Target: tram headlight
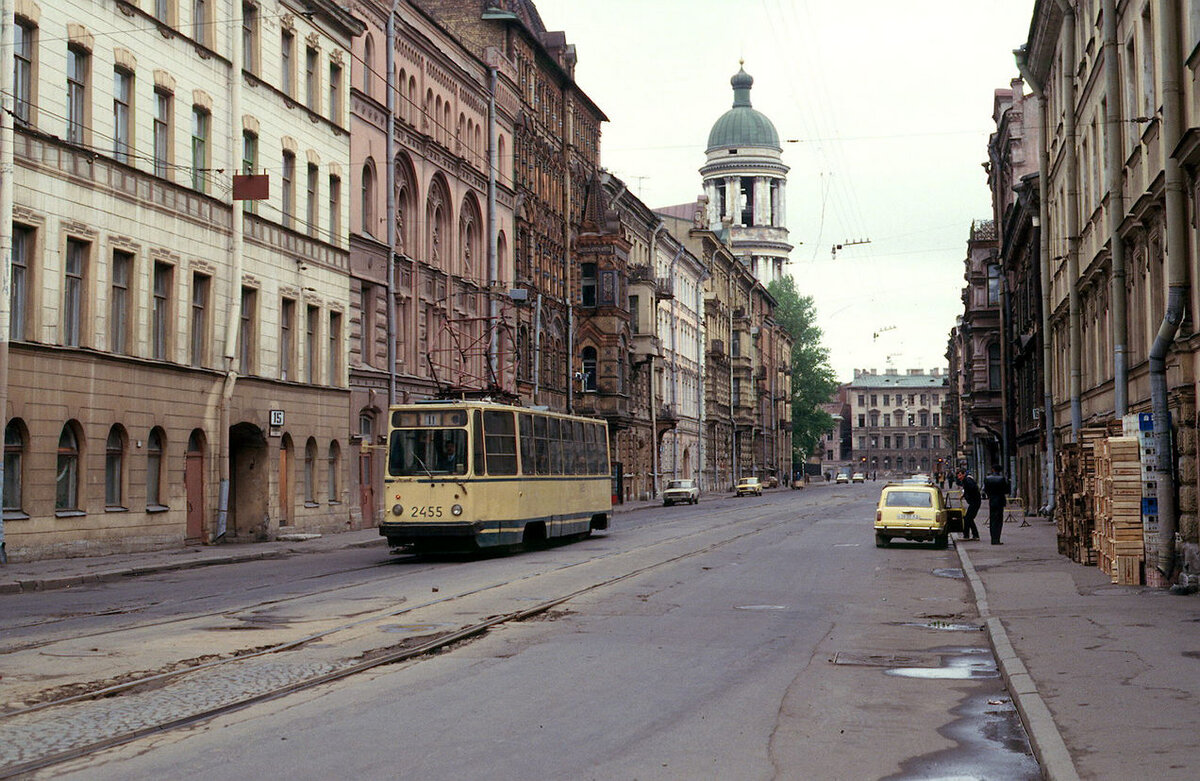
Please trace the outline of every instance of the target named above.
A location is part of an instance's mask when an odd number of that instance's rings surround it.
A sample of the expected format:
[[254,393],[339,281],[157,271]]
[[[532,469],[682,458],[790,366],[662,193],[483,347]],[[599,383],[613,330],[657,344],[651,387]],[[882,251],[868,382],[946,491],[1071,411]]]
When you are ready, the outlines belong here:
[[402,505],[396,503],[391,509],[392,514],[396,516],[403,516],[403,509]]
[[451,512],[453,516],[457,517],[462,515],[463,509],[460,504],[454,504],[451,508]]

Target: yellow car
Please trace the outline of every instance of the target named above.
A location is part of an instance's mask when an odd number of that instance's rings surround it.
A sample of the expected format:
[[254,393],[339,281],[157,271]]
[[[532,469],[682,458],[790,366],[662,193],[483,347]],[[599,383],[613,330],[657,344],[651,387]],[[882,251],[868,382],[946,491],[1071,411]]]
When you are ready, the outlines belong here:
[[962,509],[947,507],[942,492],[936,485],[906,483],[889,483],[882,490],[877,509],[874,528],[877,547],[884,547],[894,538],[901,538],[912,541],[933,541],[938,548],[947,548],[950,532],[961,529]]
[[736,495],[740,497],[744,495],[754,495],[761,496],[763,491],[763,486],[758,477],[744,477],[739,480],[736,489]]

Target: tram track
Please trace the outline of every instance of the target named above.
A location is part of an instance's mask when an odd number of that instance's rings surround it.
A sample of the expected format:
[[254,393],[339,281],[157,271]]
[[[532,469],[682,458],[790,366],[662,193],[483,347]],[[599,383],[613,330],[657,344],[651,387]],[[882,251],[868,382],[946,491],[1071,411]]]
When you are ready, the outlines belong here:
[[372,669],[420,658],[481,635],[503,624],[519,622],[548,611],[568,601],[686,559],[705,554],[749,536],[777,527],[778,521],[745,517],[691,532],[672,535],[636,549],[614,551],[512,579],[491,583],[341,624],[256,653],[134,679],[112,686],[0,714],[0,743],[4,742],[5,723],[18,722],[71,707],[86,707],[87,701],[105,701],[171,686],[191,676],[216,671],[222,666],[299,650],[340,633],[382,623],[416,611],[455,602],[534,579],[562,573],[584,565],[609,563],[620,556],[650,552],[654,549],[686,542],[690,539],[748,525],[752,527],[701,546],[662,558],[540,601],[534,605],[492,616],[448,631],[410,639],[414,642],[363,651],[335,669],[225,702],[147,724],[22,761],[0,766],[0,778],[10,778],[59,764],[142,738],[202,722],[221,715],[356,675]]

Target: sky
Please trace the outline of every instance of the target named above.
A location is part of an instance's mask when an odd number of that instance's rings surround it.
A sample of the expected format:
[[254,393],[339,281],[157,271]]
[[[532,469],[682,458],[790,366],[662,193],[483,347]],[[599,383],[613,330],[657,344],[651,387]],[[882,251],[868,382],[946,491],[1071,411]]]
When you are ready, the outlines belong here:
[[1018,74],[1012,52],[1027,40],[1034,0],[600,0],[534,0],[547,30],[562,30],[577,50],[576,82],[609,118],[602,128],[601,161],[651,208],[693,202],[702,190],[699,172],[711,125],[733,105],[730,81],[741,61],[754,79],[751,101],[777,128],[788,167],[787,224],[794,249],[787,268],[801,294],[812,295],[838,382],[852,380],[854,368],[944,369],[948,335],[962,309],[963,262],[972,221],[992,218],[985,170],[995,90],[1009,87]]

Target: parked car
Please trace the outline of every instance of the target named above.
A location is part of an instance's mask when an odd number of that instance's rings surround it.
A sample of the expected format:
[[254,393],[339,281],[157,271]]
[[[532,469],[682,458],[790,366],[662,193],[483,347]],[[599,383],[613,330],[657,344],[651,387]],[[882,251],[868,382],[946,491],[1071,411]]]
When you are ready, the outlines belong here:
[[906,482],[886,484],[882,490],[877,509],[874,526],[876,547],[884,547],[894,538],[901,538],[912,541],[932,541],[939,549],[947,546],[950,532],[961,529],[962,509],[947,507],[943,493],[938,487],[929,483],[919,484]]
[[851,483],[862,483],[865,481],[865,477],[864,473],[860,472],[855,472],[851,477]]
[[669,480],[663,494],[663,503],[665,507],[678,503],[684,503],[697,504],[699,499],[699,490],[695,480],[685,479]]
[[753,495],[762,496],[763,486],[758,477],[743,477],[738,483],[736,487],[736,495],[740,497],[746,495]]
[[779,482],[777,476],[771,475],[765,478],[764,486],[767,488],[774,488],[778,487]]

